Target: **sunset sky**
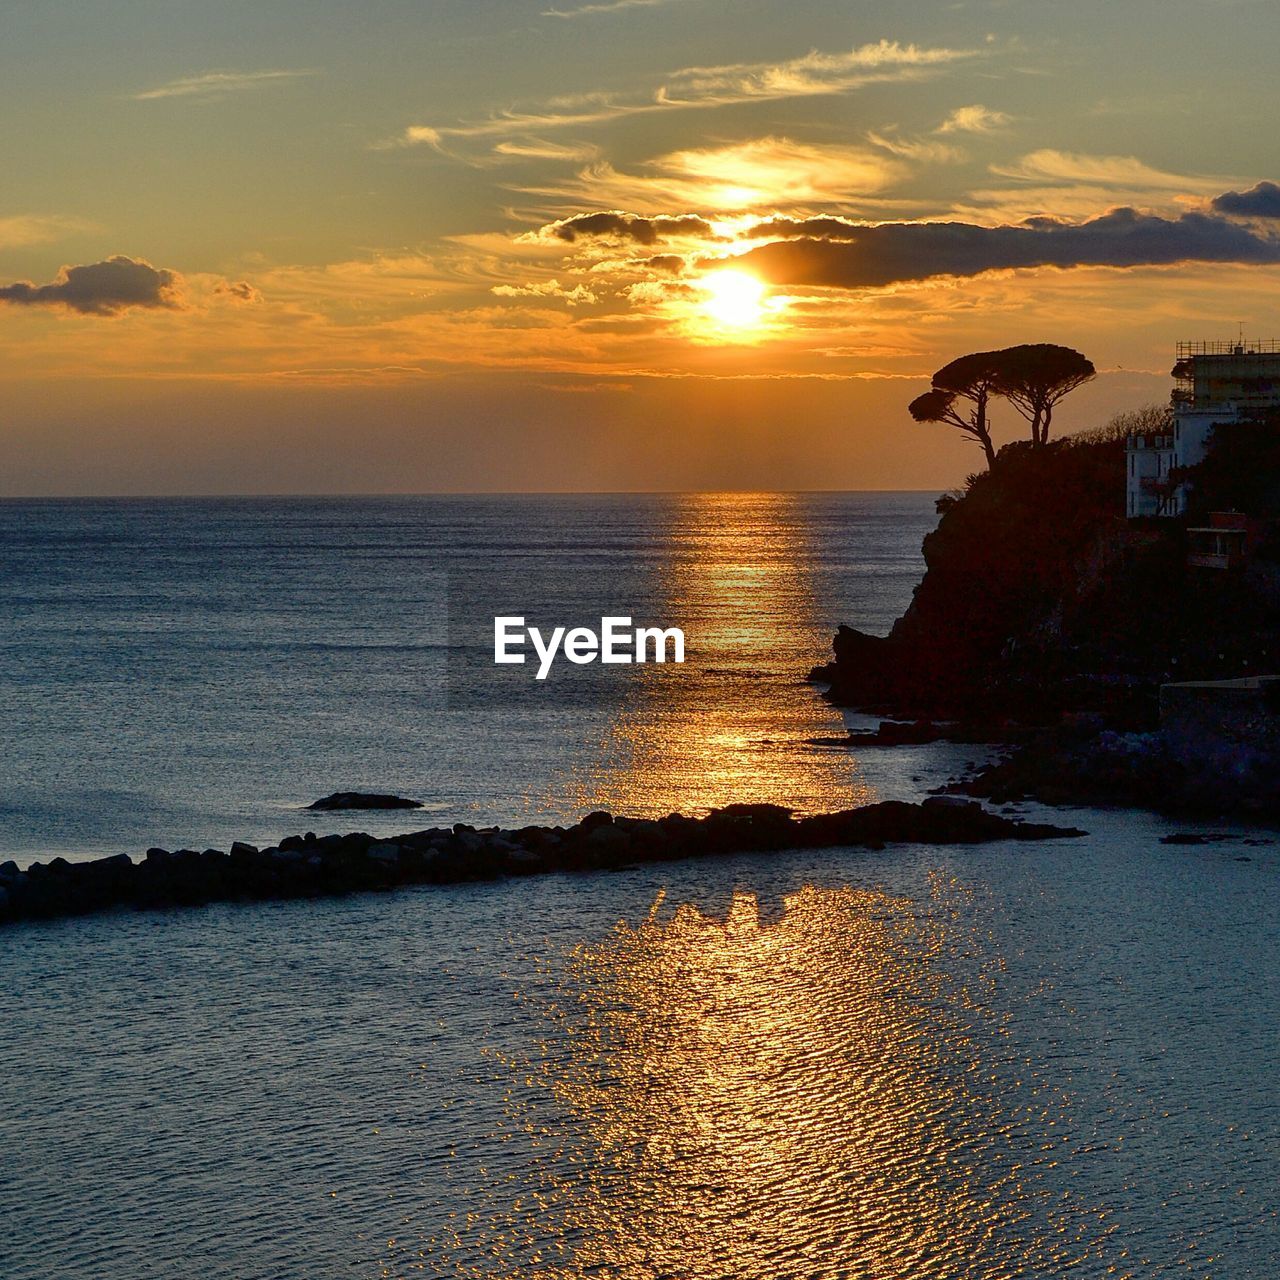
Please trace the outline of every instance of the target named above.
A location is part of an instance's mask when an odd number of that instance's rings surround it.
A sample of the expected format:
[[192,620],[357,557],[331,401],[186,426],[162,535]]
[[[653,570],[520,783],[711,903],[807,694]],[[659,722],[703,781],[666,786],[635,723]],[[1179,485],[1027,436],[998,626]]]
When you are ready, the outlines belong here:
[[1045,340],[1080,348],[1103,375],[1064,404],[1058,422],[1068,431],[1165,395],[1176,340],[1280,334],[1280,172],[1276,139],[1280,6],[1273,0],[896,3],[753,0],[255,0],[11,0],[0,15],[0,494],[371,492],[489,489],[926,488],[956,484],[982,457],[950,429],[915,425],[905,409],[937,366],[966,351]]

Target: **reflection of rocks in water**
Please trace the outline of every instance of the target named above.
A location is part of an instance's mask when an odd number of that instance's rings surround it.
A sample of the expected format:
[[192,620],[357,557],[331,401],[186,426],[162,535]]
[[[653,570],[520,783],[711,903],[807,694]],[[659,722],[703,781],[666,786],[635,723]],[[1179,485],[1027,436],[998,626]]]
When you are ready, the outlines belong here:
[[940,885],[927,907],[874,892],[804,888],[771,911],[748,892],[736,893],[721,916],[658,896],[647,919],[576,953],[545,1011],[548,1027],[542,1060],[518,1069],[527,1087],[512,1097],[511,1132],[527,1134],[527,1158],[510,1193],[524,1207],[494,1246],[504,1275],[725,1278],[797,1276],[990,1277],[1053,1271],[1089,1254],[1101,1227],[1094,1212],[1069,1220],[1055,1211],[1035,1169],[1044,1137],[1020,1110],[1026,1102],[997,1052],[1005,1021],[992,1005],[997,961],[963,925],[964,902]]

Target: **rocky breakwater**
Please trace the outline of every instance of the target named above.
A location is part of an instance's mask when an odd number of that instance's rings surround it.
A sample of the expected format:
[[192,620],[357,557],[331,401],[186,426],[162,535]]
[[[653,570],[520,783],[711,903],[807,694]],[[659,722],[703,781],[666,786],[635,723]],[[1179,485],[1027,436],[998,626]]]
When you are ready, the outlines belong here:
[[770,805],[730,805],[698,819],[674,814],[656,821],[592,813],[571,827],[476,828],[462,823],[378,840],[366,833],[292,836],[267,849],[237,842],[228,850],[151,850],[137,863],[126,854],[76,864],[60,858],[22,870],[13,861],[0,865],[0,923],[60,917],[116,908],[168,908],[217,902],[322,897],[416,885],[437,885],[552,872],[599,871],[643,863],[754,852],[845,846],[879,849],[890,843],[968,844],[1002,840],[1035,840],[1084,835],[1077,829],[1013,821],[985,810],[978,802],[937,796],[918,804],[889,801],[835,813],[797,818],[787,809]]

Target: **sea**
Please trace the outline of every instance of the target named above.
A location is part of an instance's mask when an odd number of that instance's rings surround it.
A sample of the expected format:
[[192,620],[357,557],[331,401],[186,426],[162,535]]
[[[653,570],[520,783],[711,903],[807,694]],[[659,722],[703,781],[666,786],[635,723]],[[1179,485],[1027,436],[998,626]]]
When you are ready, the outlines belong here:
[[[1087,837],[1032,844],[807,851],[298,902],[110,915],[0,927],[0,1276],[7,1280],[509,1277],[621,1280],[1006,1280],[1019,1276],[1270,1278],[1280,1273],[1280,849],[1267,829],[1193,826],[1138,812],[1025,806],[1018,813],[1086,829]],[[917,799],[973,763],[977,747],[847,749],[831,742],[867,720],[831,707],[807,679],[840,621],[885,634],[919,583],[935,494],[719,494],[0,501],[0,862],[273,842],[290,833],[572,821],[593,809],[652,816],[757,800],[815,813],[888,798]],[[597,629],[603,615],[685,631],[685,663],[494,667],[493,617]],[[313,813],[305,806],[336,789],[394,792],[422,802],[415,813]],[[1190,828],[1215,837],[1201,845],[1164,845],[1160,837]]]

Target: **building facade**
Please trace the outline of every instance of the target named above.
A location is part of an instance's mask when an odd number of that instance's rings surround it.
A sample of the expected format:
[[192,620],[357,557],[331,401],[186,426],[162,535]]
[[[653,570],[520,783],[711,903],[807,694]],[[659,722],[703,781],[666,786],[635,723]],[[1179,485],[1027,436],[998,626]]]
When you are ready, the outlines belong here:
[[1170,474],[1203,461],[1217,426],[1242,420],[1253,413],[1280,407],[1280,342],[1254,343],[1191,342],[1179,344],[1172,374],[1176,384],[1171,399],[1173,414],[1173,435],[1134,434],[1126,442],[1126,514],[1131,518],[1156,516],[1175,517],[1186,513],[1187,485],[1174,482]]

